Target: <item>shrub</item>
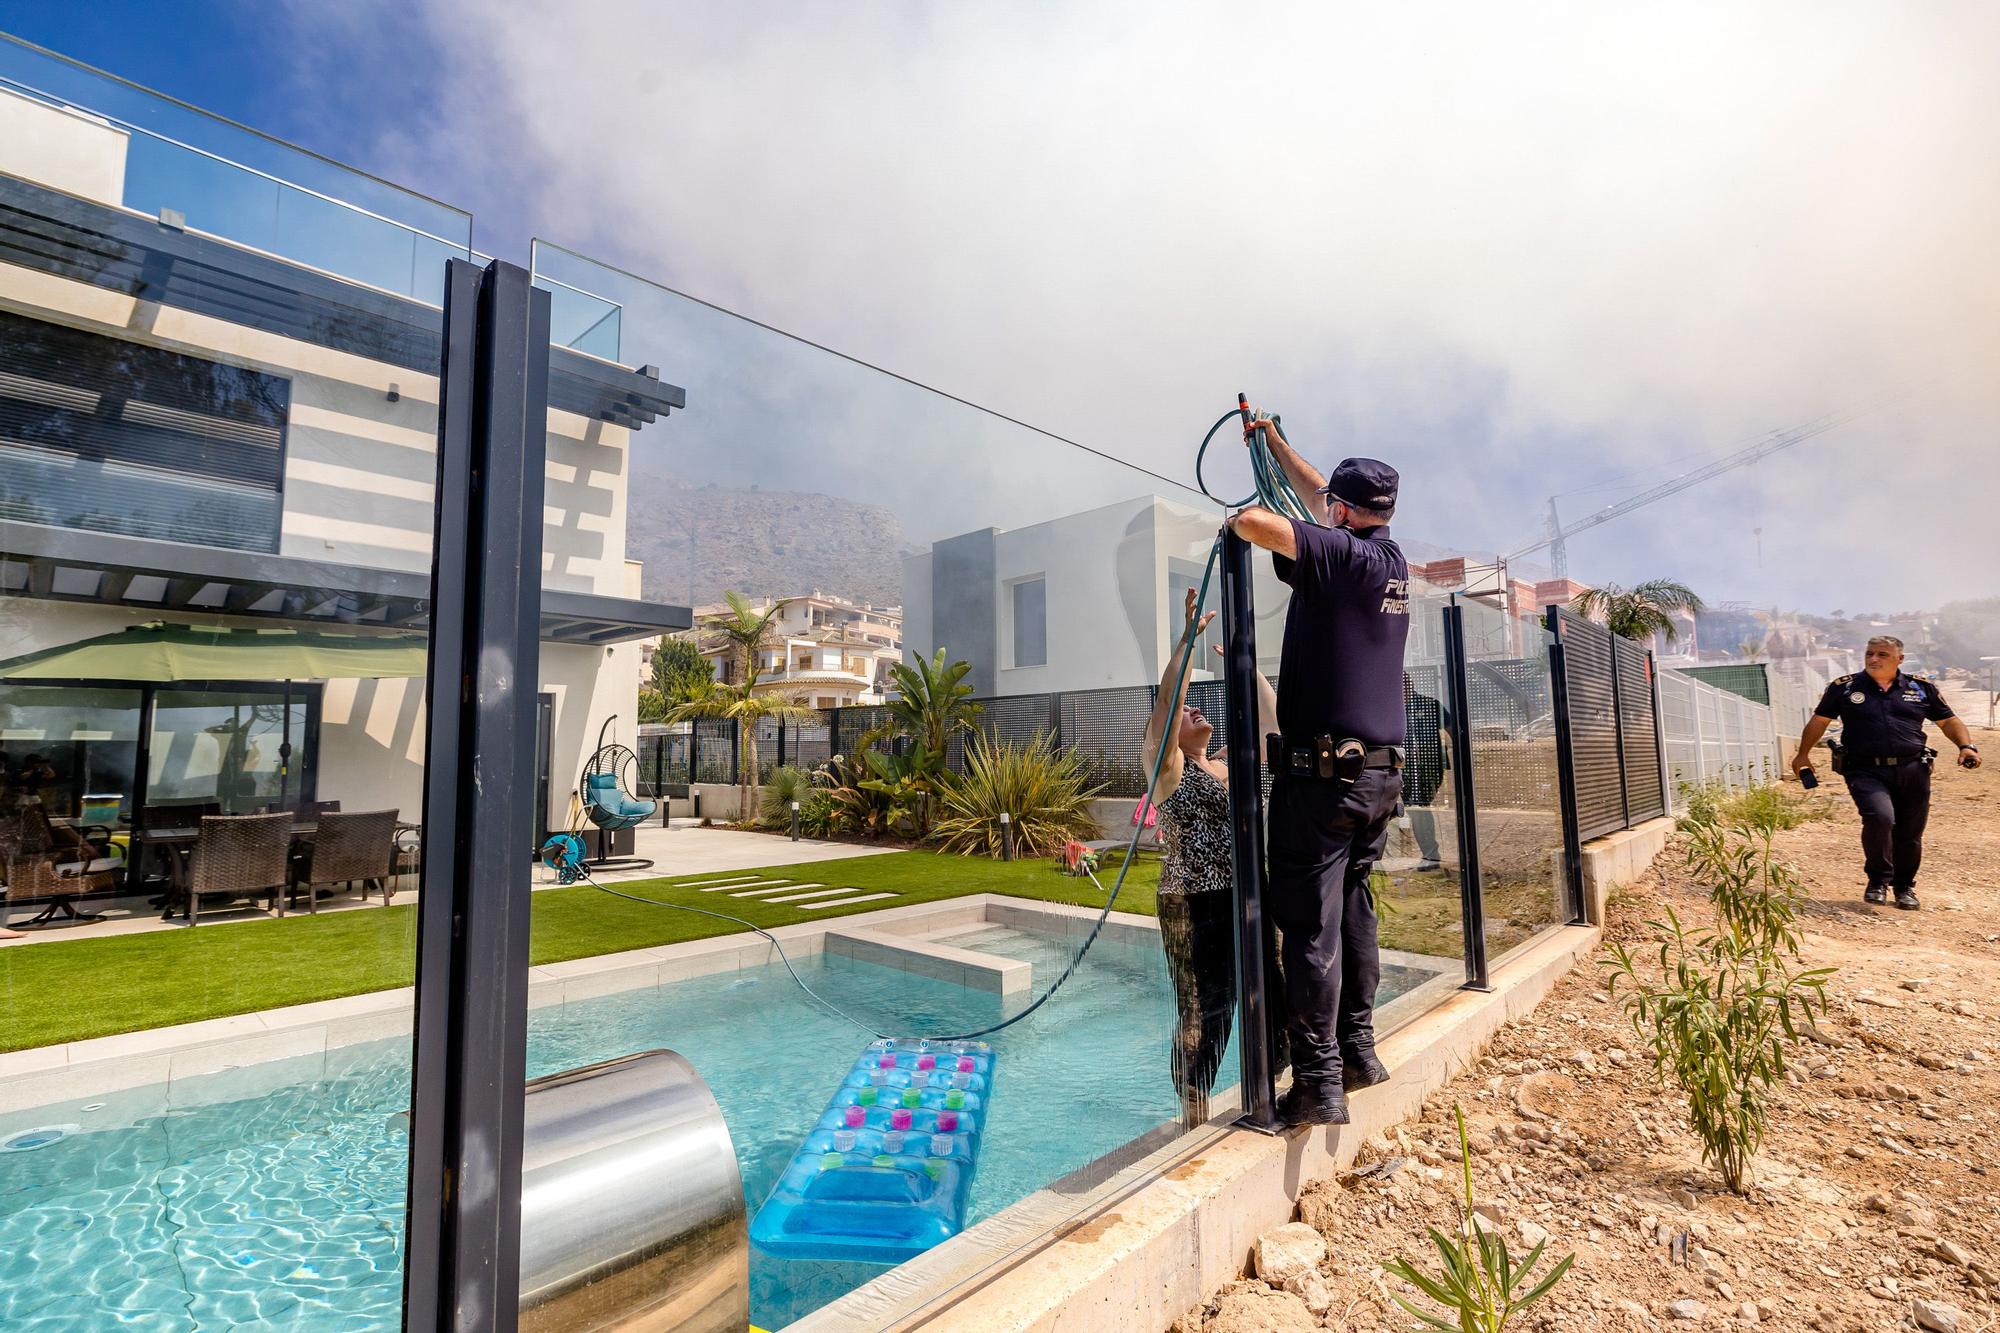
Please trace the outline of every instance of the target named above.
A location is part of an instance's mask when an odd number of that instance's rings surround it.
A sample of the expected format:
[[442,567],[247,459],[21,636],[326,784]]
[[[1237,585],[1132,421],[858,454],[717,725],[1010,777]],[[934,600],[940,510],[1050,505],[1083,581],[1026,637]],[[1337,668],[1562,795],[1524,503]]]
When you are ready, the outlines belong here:
[[807,790],[801,799],[801,832],[808,837],[818,839],[828,838],[840,831],[837,826],[835,807],[832,792],[823,788],[815,787]]
[[1003,846],[1000,815],[1011,816],[1017,853],[1028,857],[1051,853],[1070,841],[1094,838],[1100,831],[1088,808],[1098,789],[1089,785],[1074,751],[1057,751],[1049,734],[1039,732],[1028,742],[997,741],[976,733],[967,747],[965,775],[947,786],[941,798],[942,816],[933,828],[945,852],[998,856]]
[[1723,814],[1728,823],[1768,834],[1797,827],[1812,820],[1827,817],[1830,812],[1824,806],[1813,803],[1800,792],[1795,793],[1777,784],[1760,783],[1733,794],[1723,804]]
[[1548,1292],[1571,1268],[1576,1255],[1567,1255],[1531,1288],[1520,1291],[1540,1262],[1547,1241],[1538,1244],[1516,1265],[1501,1234],[1487,1231],[1473,1210],[1472,1151],[1461,1107],[1454,1106],[1463,1166],[1463,1219],[1457,1235],[1449,1238],[1433,1227],[1428,1232],[1441,1257],[1444,1271],[1435,1275],[1426,1274],[1400,1256],[1383,1264],[1385,1271],[1404,1280],[1444,1308],[1445,1317],[1422,1309],[1397,1294],[1391,1298],[1422,1322],[1422,1327],[1450,1333],[1501,1333],[1516,1314]]
[[1768,1112],[1768,1092],[1783,1074],[1785,1047],[1797,1041],[1796,1022],[1826,1009],[1825,984],[1834,968],[1792,971],[1775,951],[1746,945],[1729,933],[1691,938],[1670,908],[1667,921],[1650,923],[1660,935],[1660,980],[1642,980],[1626,947],[1611,945],[1606,990],[1615,996],[1622,978],[1632,988],[1625,1004],[1633,1029],[1650,1046],[1656,1077],[1675,1082],[1688,1097],[1688,1126],[1701,1142],[1703,1158],[1719,1171],[1729,1189],[1742,1194],[1747,1189],[1750,1163],[1761,1141]]
[[1692,831],[1700,827],[1713,826],[1721,822],[1723,804],[1729,794],[1726,785],[1721,779],[1711,779],[1705,782],[1694,783],[1684,782],[1678,788],[1678,804],[1682,808],[1676,824],[1683,831]]
[[805,796],[812,788],[813,777],[804,769],[789,765],[774,767],[765,778],[761,797],[760,822],[767,827],[789,827],[791,802],[803,801]]
[[1741,949],[1799,954],[1798,938],[1794,925],[1802,896],[1798,873],[1774,858],[1771,831],[1709,825],[1691,830],[1686,857],[1688,866],[1707,886],[1721,926]]

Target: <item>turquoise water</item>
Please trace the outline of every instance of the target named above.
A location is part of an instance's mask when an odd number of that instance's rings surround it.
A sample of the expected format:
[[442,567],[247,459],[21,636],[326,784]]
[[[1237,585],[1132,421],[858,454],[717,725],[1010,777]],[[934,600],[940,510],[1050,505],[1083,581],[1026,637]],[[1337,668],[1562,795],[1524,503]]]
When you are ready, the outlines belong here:
[[[10,1330],[387,1329],[399,1326],[407,1141],[395,1114],[408,1106],[408,1041],[394,1040],[177,1082],[37,1111],[32,1123],[79,1127],[55,1144],[0,1156],[0,1326]],[[1172,1006],[1164,960],[1156,949],[1101,940],[1058,1000],[994,1039],[1001,1063],[968,1221],[979,1220],[1174,1117],[1177,1105],[1166,1070]],[[528,1072],[544,1074],[646,1049],[669,1046],[689,1058],[711,1086],[734,1138],[750,1209],[756,1209],[868,1037],[807,1000],[776,965],[532,1011]],[[826,997],[884,1028],[919,1033],[979,1026],[1003,1016],[997,998],[873,965],[837,959],[800,964],[801,975]],[[884,1271],[876,1266],[770,1260],[752,1252],[752,1321],[777,1329]],[[1035,962],[1037,991],[1057,974],[1074,946],[1065,938],[992,928],[950,941]],[[1391,971],[1382,998],[1425,979]]]

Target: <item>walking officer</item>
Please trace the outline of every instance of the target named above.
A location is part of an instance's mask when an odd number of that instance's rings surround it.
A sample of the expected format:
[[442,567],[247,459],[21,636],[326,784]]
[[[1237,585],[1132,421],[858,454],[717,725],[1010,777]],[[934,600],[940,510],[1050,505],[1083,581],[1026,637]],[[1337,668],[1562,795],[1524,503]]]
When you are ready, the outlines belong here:
[[1388,531],[1399,488],[1397,471],[1376,459],[1346,458],[1327,480],[1295,453],[1269,420],[1259,420],[1275,457],[1323,527],[1252,506],[1230,517],[1230,527],[1245,540],[1274,553],[1276,572],[1292,588],[1280,661],[1277,712],[1280,735],[1269,738],[1270,795],[1268,906],[1280,932],[1294,1079],[1278,1110],[1288,1125],[1348,1123],[1345,1092],[1384,1082],[1390,1075],[1376,1055],[1372,1011],[1380,978],[1377,922],[1368,882],[1401,799],[1406,725],[1402,662],[1409,623],[1408,564]]
[[1902,672],[1903,643],[1893,636],[1878,636],[1867,641],[1864,672],[1832,680],[1804,729],[1791,765],[1795,774],[1809,767],[1809,753],[1834,719],[1843,722],[1842,736],[1834,748],[1834,768],[1842,773],[1862,818],[1862,840],[1866,877],[1865,902],[1881,905],[1892,888],[1896,907],[1910,911],[1920,908],[1914,885],[1920,862],[1930,797],[1931,765],[1936,753],[1925,745],[1924,722],[1933,721],[1958,748],[1960,765],[1976,769],[1981,758],[1963,721],[1954,714],[1931,681]]

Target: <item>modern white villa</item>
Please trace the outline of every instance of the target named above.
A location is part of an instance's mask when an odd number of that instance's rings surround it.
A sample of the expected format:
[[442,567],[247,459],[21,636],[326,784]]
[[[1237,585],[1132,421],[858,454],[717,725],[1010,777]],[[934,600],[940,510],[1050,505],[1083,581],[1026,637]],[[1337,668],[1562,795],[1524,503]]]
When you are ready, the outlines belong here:
[[[334,630],[363,639],[423,630],[430,606],[442,259],[468,240],[385,219],[373,195],[394,189],[351,173],[357,202],[33,95],[0,89],[0,756],[13,800],[39,803],[53,819],[129,824],[152,802],[214,802],[230,814],[299,798],[420,814],[423,728],[421,674],[255,676],[229,667],[207,679],[20,675],[5,665],[144,625]],[[636,729],[637,643],[691,624],[687,609],[639,601],[638,568],[626,559],[627,484],[633,452],[686,398],[652,371],[558,347],[550,361],[537,767],[543,821],[556,822],[607,718],[626,742]]]
[[[781,602],[768,644],[759,654],[757,692],[794,696],[809,707],[828,708],[882,703],[889,690],[889,669],[902,657],[903,615],[901,607],[880,606],[826,595],[816,590],[808,595],[775,599]],[[690,631],[721,683],[734,683],[740,668],[729,647],[702,632],[698,626],[729,614],[726,602],[694,607],[695,630]],[[774,598],[753,599],[751,605],[761,612],[771,606]]]

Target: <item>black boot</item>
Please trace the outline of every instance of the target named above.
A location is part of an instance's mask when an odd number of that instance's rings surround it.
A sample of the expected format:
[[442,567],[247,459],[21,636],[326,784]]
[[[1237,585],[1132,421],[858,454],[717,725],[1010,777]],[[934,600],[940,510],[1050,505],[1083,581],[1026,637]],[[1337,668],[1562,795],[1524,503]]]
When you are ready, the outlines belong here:
[[1864,901],[1870,904],[1881,905],[1887,902],[1887,886],[1874,882],[1867,884],[1864,894]]
[[1295,1078],[1288,1090],[1279,1100],[1277,1110],[1281,1122],[1287,1127],[1350,1123],[1343,1088],[1330,1080],[1315,1078]]
[[1371,1050],[1343,1057],[1342,1082],[1344,1091],[1351,1092],[1381,1084],[1389,1080],[1391,1073]]
[[1897,886],[1894,892],[1894,905],[1899,909],[1911,911],[1919,910],[1920,906],[1919,900],[1912,886]]

